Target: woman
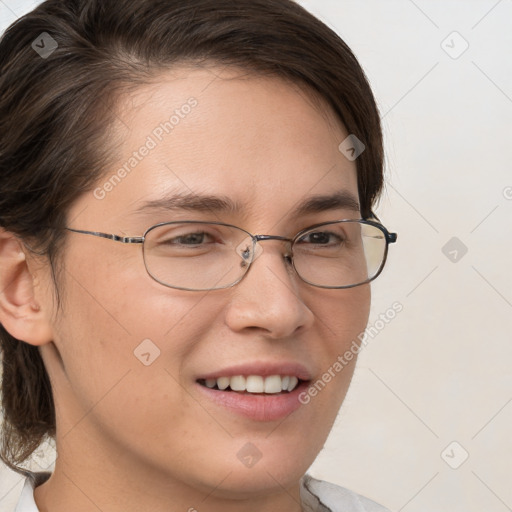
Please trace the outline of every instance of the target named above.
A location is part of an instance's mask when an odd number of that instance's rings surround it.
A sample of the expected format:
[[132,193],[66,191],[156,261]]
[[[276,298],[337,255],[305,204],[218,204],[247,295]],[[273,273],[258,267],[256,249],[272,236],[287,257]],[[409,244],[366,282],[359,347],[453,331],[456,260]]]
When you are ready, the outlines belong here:
[[[48,0],[8,29],[0,44],[0,289],[0,314],[3,361],[3,462],[28,477],[16,512],[181,510],[196,511],[383,511],[375,502],[305,474],[322,447],[349,386],[357,356],[336,368],[338,357],[350,350],[368,321],[371,282],[383,268],[389,244],[397,238],[376,221],[373,210],[382,186],[383,152],[379,116],[367,79],[350,50],[333,32],[291,0]],[[55,439],[58,457],[53,472],[31,473],[20,466],[46,438]]]

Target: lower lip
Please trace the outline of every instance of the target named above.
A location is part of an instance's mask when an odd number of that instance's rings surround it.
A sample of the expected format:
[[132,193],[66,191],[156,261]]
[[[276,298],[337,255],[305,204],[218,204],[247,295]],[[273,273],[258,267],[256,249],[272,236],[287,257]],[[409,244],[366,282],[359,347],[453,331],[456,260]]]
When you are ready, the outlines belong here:
[[224,391],[212,389],[196,383],[202,393],[206,395],[209,400],[236,413],[256,421],[267,422],[279,420],[285,418],[296,410],[302,405],[298,398],[301,392],[308,387],[308,382],[301,382],[293,391],[277,394],[257,394],[243,393],[232,391]]

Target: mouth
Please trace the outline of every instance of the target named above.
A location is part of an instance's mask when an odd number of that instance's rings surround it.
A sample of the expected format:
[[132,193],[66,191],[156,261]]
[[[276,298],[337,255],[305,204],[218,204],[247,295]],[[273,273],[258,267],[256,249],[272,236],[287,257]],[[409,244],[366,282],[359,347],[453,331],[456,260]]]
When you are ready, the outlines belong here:
[[267,422],[282,420],[298,409],[304,404],[298,399],[310,384],[313,374],[300,364],[288,363],[257,362],[245,364],[218,370],[214,373],[198,376],[195,382],[198,392],[213,406],[226,413],[242,416],[252,421]]
[[233,376],[223,376],[216,378],[198,379],[198,384],[210,389],[220,391],[230,391],[242,394],[269,395],[274,395],[292,392],[305,381],[300,379],[294,375],[272,375],[268,376],[254,375],[237,375]]

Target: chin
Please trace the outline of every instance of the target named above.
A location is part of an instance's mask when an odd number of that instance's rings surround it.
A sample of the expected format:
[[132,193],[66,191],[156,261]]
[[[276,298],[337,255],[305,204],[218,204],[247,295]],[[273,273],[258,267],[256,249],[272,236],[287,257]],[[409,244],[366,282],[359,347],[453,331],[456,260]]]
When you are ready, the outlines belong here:
[[[283,492],[283,489],[290,489],[297,485],[300,479],[306,471],[308,465],[304,464],[304,470],[298,469],[299,465],[290,463],[279,468],[273,467],[264,467],[261,461],[251,468],[241,467],[238,465],[234,465],[231,472],[225,476],[224,480],[219,485],[218,481],[213,484],[217,487],[211,496],[220,498],[241,499],[245,500],[271,494]],[[220,473],[218,476],[220,481]]]
[[284,439],[280,436],[271,441],[272,434],[266,439],[262,436],[259,440],[239,439],[233,440],[231,449],[209,454],[218,456],[219,465],[212,461],[211,466],[216,466],[216,471],[210,473],[214,478],[210,476],[208,484],[212,487],[216,487],[215,496],[220,497],[231,497],[235,499],[242,499],[280,492],[285,488],[291,488],[297,484],[314,460],[323,443],[319,439],[318,443],[305,443],[303,438],[298,442],[296,438]]

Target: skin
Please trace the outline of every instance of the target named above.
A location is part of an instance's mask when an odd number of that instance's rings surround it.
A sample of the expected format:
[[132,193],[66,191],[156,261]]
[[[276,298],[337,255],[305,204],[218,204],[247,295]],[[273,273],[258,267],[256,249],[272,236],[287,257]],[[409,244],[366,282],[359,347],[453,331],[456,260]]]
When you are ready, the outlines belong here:
[[[2,271],[1,322],[13,335],[39,348],[51,379],[56,403],[58,456],[53,476],[34,492],[40,512],[103,510],[111,512],[188,510],[207,511],[300,511],[299,480],[321,450],[349,386],[356,358],[315,397],[283,420],[258,423],[212,403],[197,390],[196,376],[243,362],[293,361],[304,365],[316,381],[351,344],[367,323],[370,303],[369,285],[339,291],[316,288],[300,281],[283,257],[284,247],[280,241],[262,242],[263,251],[243,280],[232,288],[210,292],[182,291],[162,286],[147,275],[139,247],[69,232],[62,258],[63,271],[60,282],[63,310],[57,311],[48,263],[34,259],[10,233],[0,233]],[[337,150],[347,133],[327,106],[312,100],[312,95],[278,78],[249,76],[234,70],[184,68],[160,74],[155,82],[121,98],[112,140],[123,141],[117,149],[118,161],[97,185],[102,186],[170,113],[194,96],[199,104],[101,201],[88,191],[70,208],[69,227],[140,237],[150,225],[171,220],[218,220],[239,226],[252,233],[290,236],[315,223],[342,218],[359,218],[359,213],[341,208],[299,217],[291,212],[297,203],[309,197],[344,189],[358,198],[356,167]],[[241,212],[152,211],[141,215],[134,212],[144,202],[177,191],[227,196],[241,204]],[[132,353],[148,337],[161,350],[160,357],[146,367]],[[242,464],[236,453],[249,441],[261,451],[261,459],[251,469]]]

